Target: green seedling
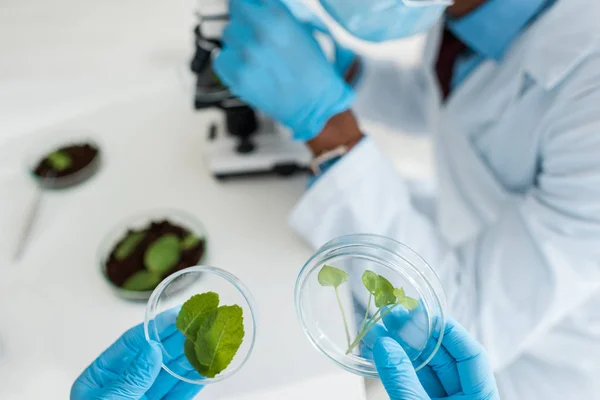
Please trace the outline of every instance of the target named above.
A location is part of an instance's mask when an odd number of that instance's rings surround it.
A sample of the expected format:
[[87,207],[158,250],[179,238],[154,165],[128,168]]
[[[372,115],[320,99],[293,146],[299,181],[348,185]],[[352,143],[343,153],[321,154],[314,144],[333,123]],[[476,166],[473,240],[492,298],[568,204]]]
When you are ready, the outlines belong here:
[[138,271],[127,279],[122,286],[123,289],[131,291],[148,291],[152,290],[159,284],[162,279],[161,275],[151,271],[145,270]]
[[54,170],[58,171],[62,171],[68,169],[72,164],[72,159],[68,153],[58,150],[60,151],[55,151],[51,153],[47,156],[47,160],[50,165]]
[[219,297],[217,293],[209,292],[193,296],[183,304],[176,321],[176,328],[185,335],[184,352],[191,365],[204,377],[213,378],[227,368],[242,344],[244,336],[243,311],[241,307],[237,305],[219,307]]
[[348,346],[350,346],[351,342],[348,323],[339,294],[338,287],[342,284],[348,280],[348,274],[344,271],[340,269],[326,265],[324,265],[320,271],[318,275],[318,281],[322,286],[326,286],[333,287],[335,292],[336,297],[342,316],[345,329],[346,337]]
[[[353,342],[351,340],[348,325],[341,301],[339,296],[338,287],[347,281],[348,277],[347,273],[339,269],[326,265],[324,265],[318,275],[318,281],[323,286],[333,286],[335,290],[337,300],[343,317],[348,347],[346,354],[350,354],[372,328],[396,307],[400,305],[411,312],[419,306],[419,301],[407,296],[403,288],[395,288],[386,278],[367,269],[363,274],[362,279],[363,284],[369,293],[368,303],[366,309],[365,315],[359,327],[357,335]],[[369,311],[373,302],[378,310],[369,318]]]
[[145,232],[129,232],[127,236],[121,242],[118,246],[115,252],[115,258],[120,261],[124,260],[130,255],[131,255],[139,243],[145,236]]
[[[124,289],[134,291],[145,291],[154,289],[160,282],[164,276],[173,270],[181,260],[182,251],[193,249],[203,240],[191,233],[180,239],[176,234],[167,234],[160,237],[153,241],[144,252],[144,269],[137,272],[127,279],[122,286]],[[136,232],[132,231],[119,243],[114,252],[115,260],[122,261],[132,255],[135,250],[147,235],[147,231],[140,231]]]
[[201,239],[193,234],[190,233],[183,238],[180,243],[180,246],[182,250],[188,250],[193,248],[197,246],[201,241]]
[[180,259],[181,254],[179,238],[174,234],[167,234],[155,240],[148,248],[144,256],[144,262],[145,266],[148,270],[162,275],[170,271],[176,266]]

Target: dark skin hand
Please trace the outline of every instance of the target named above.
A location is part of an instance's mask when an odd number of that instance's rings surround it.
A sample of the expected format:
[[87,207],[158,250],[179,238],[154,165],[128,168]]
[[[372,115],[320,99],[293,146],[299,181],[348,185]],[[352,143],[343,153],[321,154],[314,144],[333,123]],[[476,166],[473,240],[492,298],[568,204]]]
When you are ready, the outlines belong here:
[[[306,144],[315,156],[316,156],[342,145],[346,146],[350,149],[358,143],[363,136],[357,121],[350,109],[335,116],[330,119],[321,133]],[[448,8],[447,12],[449,17],[454,18],[459,18],[474,10],[488,0],[455,0],[454,4]],[[346,81],[351,81],[358,68],[358,61],[355,61],[350,68],[346,76]]]

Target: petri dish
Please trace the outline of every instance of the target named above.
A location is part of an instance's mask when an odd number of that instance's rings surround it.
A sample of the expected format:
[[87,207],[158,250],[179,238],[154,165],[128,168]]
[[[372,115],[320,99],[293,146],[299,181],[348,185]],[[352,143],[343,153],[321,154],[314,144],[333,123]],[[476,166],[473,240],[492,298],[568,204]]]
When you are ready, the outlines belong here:
[[[26,167],[30,174],[38,183],[43,189],[52,190],[59,190],[74,187],[85,182],[95,176],[100,169],[102,164],[102,150],[101,146],[96,138],[84,132],[65,130],[67,131],[51,132],[44,136],[41,140],[36,142],[35,147],[30,150],[30,153],[26,161]],[[43,178],[36,175],[34,171],[39,162],[43,159],[50,153],[64,147],[87,144],[97,151],[96,156],[86,165],[77,171],[61,177]]]
[[[372,346],[380,335],[391,336],[399,342],[410,358],[416,370],[423,368],[433,357],[441,345],[446,319],[446,300],[440,281],[431,267],[416,253],[406,246],[392,239],[377,235],[359,234],[337,238],[324,245],[306,262],[297,279],[295,289],[295,303],[297,315],[306,335],[315,348],[341,367],[355,374],[370,378],[377,378],[378,374],[372,358]],[[391,300],[385,296],[387,284],[381,284],[381,291],[374,292],[381,308],[375,305],[375,297],[362,281],[366,271],[368,276],[381,276],[395,288],[403,291],[392,292],[404,296],[401,301],[394,294]],[[341,270],[348,276],[335,290],[333,286],[323,286],[319,279],[319,274],[325,265]],[[344,326],[344,319],[348,328],[348,334]]]
[[[110,231],[106,234],[99,247],[97,256],[97,260],[101,273],[105,280],[110,286],[115,294],[122,299],[136,301],[147,301],[152,294],[152,290],[144,291],[137,291],[127,290],[118,286],[108,278],[107,267],[107,262],[116,246],[120,243],[130,230],[138,230],[146,228],[153,222],[165,220],[182,227],[186,229],[204,241],[204,251],[200,259],[195,263],[201,263],[206,259],[208,244],[206,229],[200,220],[192,214],[181,210],[173,209],[156,209],[146,211],[129,217],[121,221]],[[174,290],[177,287],[184,288],[190,279],[177,281],[177,286],[173,286],[170,290]]]
[[[256,318],[254,301],[248,289],[237,277],[222,269],[204,266],[194,266],[180,271],[166,278],[153,292],[147,304],[144,327],[146,339],[160,343],[163,356],[162,368],[168,373],[179,380],[194,384],[205,385],[223,381],[231,377],[243,367],[249,358],[254,348],[256,333]],[[176,319],[183,304],[194,295],[201,294],[213,291],[219,295],[219,306],[227,306],[238,305],[242,309],[244,335],[241,344],[227,367],[213,377],[204,376],[194,368],[184,353],[185,336],[176,328]],[[180,287],[182,281],[186,282],[184,290]]]

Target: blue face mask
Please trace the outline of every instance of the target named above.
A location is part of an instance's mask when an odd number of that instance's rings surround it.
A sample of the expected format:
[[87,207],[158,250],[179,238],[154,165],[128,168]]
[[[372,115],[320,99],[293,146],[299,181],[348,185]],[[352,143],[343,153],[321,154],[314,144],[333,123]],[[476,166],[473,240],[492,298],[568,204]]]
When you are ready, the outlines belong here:
[[443,14],[446,8],[454,2],[451,0],[319,0],[326,11],[345,29],[357,38],[372,42],[380,42],[412,36],[424,32],[436,23]]

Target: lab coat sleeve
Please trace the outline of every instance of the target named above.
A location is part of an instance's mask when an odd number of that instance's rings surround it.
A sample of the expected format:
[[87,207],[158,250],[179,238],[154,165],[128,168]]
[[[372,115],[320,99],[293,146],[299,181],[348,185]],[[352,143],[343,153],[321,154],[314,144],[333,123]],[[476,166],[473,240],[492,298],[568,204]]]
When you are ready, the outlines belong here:
[[354,233],[374,233],[392,237],[414,249],[437,271],[446,292],[450,313],[468,328],[486,347],[496,371],[507,366],[522,354],[542,335],[573,310],[585,303],[600,287],[600,128],[600,117],[595,110],[600,99],[587,99],[583,103],[575,101],[559,113],[563,118],[550,122],[545,138],[539,183],[527,194],[512,197],[494,223],[485,227],[473,238],[457,246],[450,246],[442,237],[432,222],[414,209],[406,184],[372,140],[365,139],[318,181],[300,201],[291,215],[291,224],[303,238],[316,247],[337,236]]

